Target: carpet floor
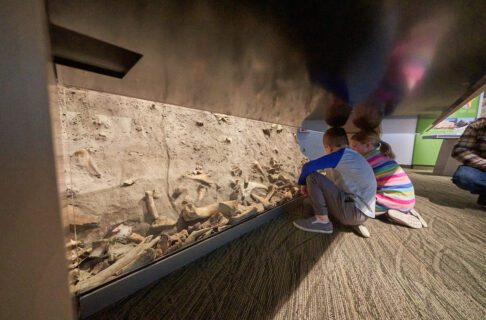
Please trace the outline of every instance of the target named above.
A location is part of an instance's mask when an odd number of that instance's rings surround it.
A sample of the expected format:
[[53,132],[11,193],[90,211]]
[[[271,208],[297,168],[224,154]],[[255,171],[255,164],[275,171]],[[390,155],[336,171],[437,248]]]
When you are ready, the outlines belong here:
[[428,223],[429,228],[416,230],[395,225],[380,219],[368,220],[365,224],[371,232],[371,239],[361,238],[344,226],[337,226],[333,235],[318,235],[299,231],[293,227],[292,221],[310,212],[310,207],[304,204],[294,211],[271,222],[178,271],[91,317],[92,320],[113,319],[355,319],[486,319],[486,211],[477,207],[474,196],[454,186],[448,177],[437,177],[426,171],[408,170],[417,194],[417,209]]

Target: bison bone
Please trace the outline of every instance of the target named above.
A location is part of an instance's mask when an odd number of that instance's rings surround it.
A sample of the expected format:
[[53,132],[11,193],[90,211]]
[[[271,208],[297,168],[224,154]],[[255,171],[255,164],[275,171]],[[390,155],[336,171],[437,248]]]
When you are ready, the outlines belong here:
[[145,198],[148,212],[153,219],[153,220],[157,220],[159,217],[159,215],[156,208],[153,196],[153,192],[151,191],[145,191]]
[[202,200],[206,194],[208,188],[202,185],[199,185],[197,189],[198,196],[197,199],[198,202]]
[[255,207],[251,207],[247,209],[243,211],[242,211],[236,215],[229,218],[229,224],[232,225],[236,224],[253,216],[256,215],[257,211],[257,208]]
[[268,190],[268,187],[265,185],[257,182],[251,181],[249,181],[247,186],[246,188],[242,188],[242,194],[243,198],[247,198],[248,197],[253,193],[254,189],[261,189]]
[[228,202],[223,202],[219,203],[219,207],[218,208],[219,212],[223,213],[224,215],[228,217],[236,215],[236,212],[238,208],[237,205],[238,205],[237,201],[226,201]]
[[161,229],[173,227],[177,224],[177,221],[174,219],[167,217],[159,217],[152,223],[151,227],[154,228],[161,228]]
[[208,175],[204,173],[201,173],[197,174],[188,174],[183,176],[186,178],[191,179],[199,182],[208,186],[210,186],[213,184],[217,185],[216,184],[210,180]]
[[74,154],[77,158],[79,164],[85,168],[86,168],[89,173],[94,176],[98,178],[101,178],[101,174],[99,170],[92,159],[90,152],[86,149],[81,149],[77,151]]
[[228,218],[226,218],[223,214],[218,212],[217,214],[213,215],[206,221],[200,225],[200,229],[209,228],[216,228],[220,226],[228,224]]
[[[182,217],[183,217],[185,221],[190,221],[199,219],[208,218],[212,215],[218,212],[219,208],[219,202],[218,202],[202,207],[195,207],[194,205],[190,204],[186,204],[183,210],[182,211]],[[226,202],[222,202],[225,203],[230,204],[234,201],[228,201]]]
[[187,238],[184,243],[187,244],[189,244],[197,240],[198,237],[203,235],[212,229],[210,226],[209,228],[205,228],[198,230],[192,232]]
[[130,241],[137,243],[141,243],[145,238],[146,237],[139,235],[141,234],[135,233],[130,234],[127,238]]
[[81,292],[99,285],[111,279],[120,270],[131,264],[131,262],[139,256],[144,250],[148,248],[152,248],[160,239],[160,237],[157,237],[153,240],[151,235],[150,237],[146,237],[144,241],[133,248],[122,257],[111,265],[97,274],[92,277],[81,282],[81,281],[73,287],[73,292]]
[[257,170],[264,178],[264,179],[268,181],[268,179],[267,174],[258,161],[254,161],[253,164],[253,165]]
[[268,192],[266,196],[265,197],[261,197],[253,193],[251,195],[254,200],[259,202],[262,203],[265,208],[265,209],[269,209],[273,207],[273,203],[269,201],[274,194],[275,193],[275,189],[274,186],[270,186],[268,189]]
[[82,245],[82,241],[81,241],[70,239],[70,241],[66,243],[66,248],[68,249],[76,247],[80,245]]

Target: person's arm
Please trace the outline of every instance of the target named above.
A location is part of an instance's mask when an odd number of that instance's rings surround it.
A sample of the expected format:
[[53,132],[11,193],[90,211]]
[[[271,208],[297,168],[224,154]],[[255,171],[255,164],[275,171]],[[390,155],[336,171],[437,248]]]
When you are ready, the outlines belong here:
[[307,176],[316,171],[329,168],[335,168],[338,164],[343,155],[345,148],[342,149],[306,163],[301,170],[301,174],[298,180],[298,185],[305,185]]
[[472,150],[477,143],[477,139],[478,129],[473,125],[469,125],[465,130],[458,142],[453,148],[451,156],[460,162],[464,164],[469,166],[478,168],[482,170],[486,170],[486,159],[479,156]]

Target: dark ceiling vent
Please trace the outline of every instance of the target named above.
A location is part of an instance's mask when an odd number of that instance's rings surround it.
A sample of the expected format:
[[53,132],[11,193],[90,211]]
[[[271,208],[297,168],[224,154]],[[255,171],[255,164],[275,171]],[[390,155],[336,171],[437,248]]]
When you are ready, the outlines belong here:
[[89,71],[105,75],[119,78],[123,78],[142,56],[141,54],[110,44],[105,42],[56,25],[50,24],[50,36],[54,63]]

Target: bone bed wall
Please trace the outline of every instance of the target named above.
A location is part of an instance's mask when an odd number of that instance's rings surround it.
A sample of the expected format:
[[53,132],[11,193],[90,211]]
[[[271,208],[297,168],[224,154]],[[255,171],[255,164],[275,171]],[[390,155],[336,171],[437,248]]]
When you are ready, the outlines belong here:
[[61,117],[65,186],[61,186],[64,223],[67,234],[68,258],[70,262],[72,290],[79,292],[96,286],[116,276],[135,269],[200,238],[222,230],[231,225],[292,199],[296,194],[295,182],[304,158],[296,141],[295,128],[264,122],[191,109],[112,94],[60,85],[58,94]]

